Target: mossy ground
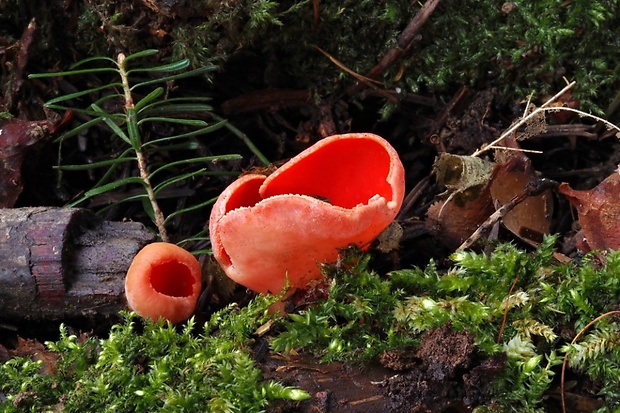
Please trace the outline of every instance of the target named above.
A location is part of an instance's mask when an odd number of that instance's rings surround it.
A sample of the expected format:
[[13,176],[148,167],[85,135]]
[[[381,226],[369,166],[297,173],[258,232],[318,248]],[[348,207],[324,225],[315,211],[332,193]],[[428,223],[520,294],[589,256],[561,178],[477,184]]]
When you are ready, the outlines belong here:
[[[598,408],[597,412],[612,412],[619,408],[620,334],[616,314],[589,325],[596,317],[616,310],[620,286],[620,253],[609,253],[602,265],[594,255],[584,258],[580,264],[558,264],[553,262],[554,237],[549,237],[537,251],[528,253],[508,244],[498,246],[491,255],[466,253],[453,255],[454,267],[440,272],[433,263],[425,269],[398,270],[382,276],[369,268],[370,255],[353,250],[344,251],[338,267],[325,267],[329,293],[317,303],[305,307],[303,311],[269,320],[268,307],[273,301],[260,296],[245,308],[228,308],[214,314],[202,328],[192,321],[178,329],[148,321],[142,328],[135,316],[127,315],[125,322],[114,327],[104,340],[80,339],[63,328],[60,341],[47,343],[51,356],[35,363],[28,358],[16,358],[0,366],[3,411],[45,411],[61,407],[61,411],[110,410],[200,411],[206,405],[212,411],[262,411],[275,399],[303,400],[309,396],[305,392],[273,382],[264,383],[252,355],[256,344],[265,341],[274,354],[310,354],[324,362],[342,361],[355,364],[381,360],[385,367],[404,372],[400,379],[387,379],[385,400],[395,406],[456,405],[476,407],[477,411],[549,411],[555,403],[547,397],[567,377],[560,376],[562,360],[566,357],[574,378],[580,372],[603,402],[583,400]],[[420,379],[433,389],[410,393],[398,388],[416,386]],[[466,393],[443,393],[446,386],[456,386]],[[573,337],[588,327],[580,340],[572,342]],[[257,341],[260,328],[267,332]]]

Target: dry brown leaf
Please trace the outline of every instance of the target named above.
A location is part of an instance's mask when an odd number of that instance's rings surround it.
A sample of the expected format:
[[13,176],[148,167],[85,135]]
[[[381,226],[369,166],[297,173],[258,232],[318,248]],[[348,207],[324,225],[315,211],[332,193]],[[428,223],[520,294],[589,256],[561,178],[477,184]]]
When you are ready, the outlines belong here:
[[60,357],[59,354],[49,351],[40,341],[18,337],[18,341],[16,349],[8,351],[12,357],[30,357],[33,361],[42,361],[41,372],[43,375],[50,376],[55,375],[57,362]]
[[431,206],[427,212],[426,224],[429,230],[449,248],[453,250],[460,246],[494,211],[490,196],[489,186],[485,186],[477,193],[477,197],[468,200],[464,200],[458,197],[452,197],[446,200],[437,202]]
[[[531,245],[538,245],[542,240],[542,235],[550,233],[551,221],[553,210],[553,193],[548,190],[539,195],[527,197],[504,216],[502,221],[504,226],[523,241]],[[514,198],[522,194],[529,183],[537,178],[528,158],[519,154],[506,163],[496,165],[490,188],[491,196],[496,209],[508,203]]]
[[573,206],[577,209],[579,222],[583,233],[583,243],[580,249],[603,250],[611,249],[615,250],[620,249],[620,205],[618,201],[620,194],[620,172],[616,171],[591,190],[574,190],[566,183],[562,183],[557,190],[566,197]]

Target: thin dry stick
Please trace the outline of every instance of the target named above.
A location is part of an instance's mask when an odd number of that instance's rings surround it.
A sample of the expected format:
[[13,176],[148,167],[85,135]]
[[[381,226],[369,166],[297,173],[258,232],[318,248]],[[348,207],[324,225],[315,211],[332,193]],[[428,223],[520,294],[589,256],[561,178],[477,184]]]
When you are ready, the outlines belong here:
[[515,198],[497,210],[482,224],[477,228],[475,232],[460,245],[456,250],[456,252],[459,252],[469,248],[478,241],[482,235],[492,227],[511,210],[520,202],[526,198],[523,196],[519,196],[515,203]]
[[404,219],[407,214],[412,207],[423,194],[430,184],[430,175],[424,178],[408,193],[403,202],[403,205],[397,216],[396,221]]
[[[559,92],[544,103],[543,105],[522,118],[508,129],[498,138],[485,147],[478,150],[471,155],[473,156],[479,156],[510,135],[514,132],[521,126],[535,116],[543,111],[548,106],[556,100],[577,83],[573,81],[570,83]],[[568,108],[553,108],[554,110],[565,109],[570,109]]]
[[378,88],[375,84],[384,86],[386,85],[382,82],[369,78],[359,74],[346,66],[340,61],[318,46],[314,46],[318,51],[325,55],[328,59],[342,70],[352,76],[360,82],[364,84],[370,88],[377,91],[381,95],[394,103],[398,103],[398,99],[395,97]]
[[507,203],[498,209],[482,224],[478,227],[474,233],[457,248],[456,252],[462,251],[469,248],[487,231],[516,206],[528,197],[537,195],[552,187],[557,187],[558,183],[548,179],[539,179],[527,185],[522,193],[515,196]]
[[[616,135],[620,138],[620,128],[614,124],[597,116],[584,112],[580,110],[568,107],[549,107],[549,105],[560,97],[576,83],[574,81],[570,83],[559,92],[548,100],[541,106],[522,118],[503,133],[500,137],[489,144],[473,153],[472,156],[477,156],[491,149],[509,149],[495,145],[515,131],[521,126],[535,116],[541,113],[549,112],[564,111],[572,112],[577,114],[581,117],[587,117],[602,123],[609,129],[612,129],[617,131]],[[527,109],[530,105],[529,100],[528,100]]]
[[324,55],[333,63],[341,69],[355,78],[360,82],[369,84],[372,83],[383,86],[387,85],[383,82],[372,79],[362,75],[347,67],[346,65],[323,49],[315,45],[313,47]]
[[[606,120],[591,114],[586,113],[577,109],[566,107],[542,107],[535,110],[532,114],[548,112],[567,111],[575,113],[582,117],[587,117],[595,120],[599,122],[604,123],[607,128],[616,130],[616,134],[620,139],[620,128],[614,124]],[[495,144],[506,136],[504,133],[500,139],[495,141],[490,144],[484,148],[474,153],[472,156],[476,156],[478,154],[490,149],[512,150],[516,150],[524,152],[536,152],[541,153],[538,151],[530,151],[522,149],[517,148],[517,149],[499,146],[495,146]],[[517,126],[519,126],[524,123],[520,122]],[[512,127],[508,130],[514,130]]]
[[515,278],[509,290],[508,295],[506,299],[506,303],[503,316],[502,323],[500,327],[500,328],[497,339],[497,343],[500,344],[503,333],[507,320],[509,310],[510,306],[510,302],[512,294],[520,277],[519,278],[519,274],[516,274]]
[[[409,50],[414,42],[417,34],[439,4],[441,0],[427,0],[409,23],[400,35],[397,41],[397,47],[390,49],[378,64],[365,75],[369,78],[375,78],[382,73]],[[356,94],[361,88],[362,84],[358,83],[350,88],[346,93],[350,96]]]
[[319,28],[318,27],[320,20],[320,7],[319,0],[313,0],[313,19],[312,30],[315,31]]
[[[560,384],[560,388],[562,409],[563,413],[566,413],[566,404],[564,391],[565,389],[565,372],[568,360],[568,353],[566,353],[564,357],[562,366]],[[610,311],[599,316],[594,319],[579,331],[570,344],[574,344],[585,331],[590,327],[602,319],[609,316],[618,314],[620,316],[620,310],[613,310],[615,311]]]

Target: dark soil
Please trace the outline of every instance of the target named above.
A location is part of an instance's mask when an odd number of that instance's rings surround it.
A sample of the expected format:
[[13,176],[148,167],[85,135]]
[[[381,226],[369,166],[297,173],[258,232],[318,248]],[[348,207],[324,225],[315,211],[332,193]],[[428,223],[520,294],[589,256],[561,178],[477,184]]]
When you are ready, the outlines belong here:
[[385,384],[385,390],[390,399],[390,404],[393,412],[408,412],[412,411],[429,412],[464,411],[469,407],[488,403],[490,395],[489,383],[493,380],[494,374],[501,370],[505,361],[500,358],[480,360],[476,358],[476,349],[471,335],[465,331],[458,332],[453,330],[448,325],[424,335],[413,357],[407,353],[385,354],[380,358],[382,363],[397,371],[403,370],[403,373],[390,377]]

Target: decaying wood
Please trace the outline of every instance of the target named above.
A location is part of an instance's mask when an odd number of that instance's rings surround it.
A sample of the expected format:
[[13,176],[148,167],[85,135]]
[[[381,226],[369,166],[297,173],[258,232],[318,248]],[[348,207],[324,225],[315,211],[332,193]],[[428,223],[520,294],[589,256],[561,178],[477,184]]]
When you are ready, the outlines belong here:
[[88,210],[39,207],[34,208],[0,209],[0,319],[11,320],[56,320],[71,317],[114,314],[124,308],[124,278],[131,261],[139,249],[155,239],[140,223],[124,222],[112,222],[100,220]]

